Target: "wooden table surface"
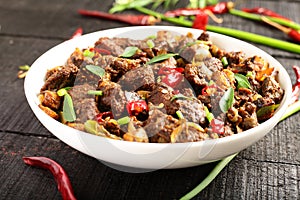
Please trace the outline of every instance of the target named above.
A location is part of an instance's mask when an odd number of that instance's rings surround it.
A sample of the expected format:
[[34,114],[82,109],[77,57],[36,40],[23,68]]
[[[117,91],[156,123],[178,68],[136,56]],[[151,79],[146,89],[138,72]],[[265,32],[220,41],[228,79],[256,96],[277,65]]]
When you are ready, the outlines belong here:
[[[121,172],[108,167],[97,160],[81,153],[64,144],[43,127],[34,115],[28,105],[24,95],[23,80],[17,78],[18,66],[33,63],[39,56],[50,48],[69,38],[78,27],[82,27],[85,33],[111,28],[128,26],[127,24],[98,19],[81,17],[76,13],[79,8],[107,11],[112,6],[113,0],[22,0],[0,0],[0,88],[0,199],[62,199],[51,174],[45,170],[30,167],[25,165],[22,160],[22,156],[44,156],[54,159],[64,167],[70,177],[77,199],[178,199],[196,186],[210,171],[216,163],[184,169],[162,170],[146,173],[131,173]],[[255,144],[240,153],[217,177],[204,191],[197,195],[194,199],[299,199],[300,187],[300,143],[299,128],[300,114],[296,114],[280,123],[265,137]],[[270,8],[300,23],[300,1],[292,0],[279,1],[259,0],[240,1],[236,8],[261,6]],[[284,40],[289,39],[280,32],[262,24],[227,14],[223,16],[225,22],[219,26],[234,28]],[[284,65],[294,82],[295,78],[292,69],[293,64],[300,66],[300,54],[294,54],[260,45],[255,45],[266,51],[277,59]],[[172,25],[164,22],[165,25]]]

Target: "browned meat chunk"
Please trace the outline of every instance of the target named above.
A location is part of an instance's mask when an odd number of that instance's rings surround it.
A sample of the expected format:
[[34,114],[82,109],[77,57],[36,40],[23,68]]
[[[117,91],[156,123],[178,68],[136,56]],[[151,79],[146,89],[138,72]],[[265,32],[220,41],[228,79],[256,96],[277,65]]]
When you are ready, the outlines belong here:
[[184,118],[191,122],[193,122],[199,124],[204,124],[206,115],[205,113],[203,104],[197,99],[176,99],[170,102],[170,100],[165,106],[168,114],[173,115],[175,115],[178,110],[183,114]]
[[176,128],[179,124],[178,125],[178,120],[169,115],[164,114],[164,113],[157,109],[155,109],[149,112],[149,118],[146,120],[144,128],[149,138],[150,142],[155,142],[164,143],[169,142],[171,141],[170,136],[170,135],[175,127]]
[[71,66],[60,66],[53,69],[48,72],[46,78],[45,82],[41,89],[41,91],[59,89],[68,86],[72,86],[76,78],[77,73],[79,68],[74,65]]
[[41,103],[43,104],[41,105],[51,108],[53,110],[58,110],[60,108],[61,104],[61,97],[56,94],[58,93],[51,91],[47,90],[45,91],[41,94],[40,99],[39,97]]
[[133,69],[140,67],[140,60],[134,60],[123,58],[118,58],[114,59],[110,66],[111,69],[107,69],[107,70],[111,75],[111,77],[112,81],[117,82],[121,76],[122,76],[127,72]]
[[184,71],[184,75],[185,77],[189,82],[192,86],[197,95],[201,93],[201,89],[207,85],[209,83],[205,79],[212,74],[208,74],[208,73],[212,73],[209,70],[207,74],[207,67],[202,65],[191,64],[187,64]]
[[98,97],[98,106],[101,112],[107,111],[111,110],[115,118],[119,118],[121,116],[125,109],[126,100],[125,95],[119,84],[109,81],[102,81],[97,88],[103,92],[103,95]]
[[148,101],[155,105],[159,105],[161,103],[165,104],[171,99],[174,94],[173,93],[173,89],[167,85],[161,82],[162,83],[157,83],[154,88],[150,93],[150,98],[149,96]]
[[266,78],[265,78],[262,84],[261,91],[262,89],[262,94],[264,97],[268,97],[274,100],[276,104],[280,102],[282,98],[284,93],[279,84],[273,77],[268,77]]
[[120,84],[123,90],[132,91],[134,91],[138,89],[141,90],[151,90],[153,87],[155,83],[155,79],[154,74],[151,67],[149,66],[145,66],[147,67],[140,67],[133,69],[129,71],[119,80],[119,84]]
[[77,85],[73,87],[68,92],[72,98],[73,103],[77,119],[75,120],[78,122],[82,122],[83,124],[86,120],[95,119],[95,117],[99,112],[99,111],[96,104],[94,96],[89,94],[88,93],[89,90],[95,90],[95,87],[87,84],[82,84],[84,85]]

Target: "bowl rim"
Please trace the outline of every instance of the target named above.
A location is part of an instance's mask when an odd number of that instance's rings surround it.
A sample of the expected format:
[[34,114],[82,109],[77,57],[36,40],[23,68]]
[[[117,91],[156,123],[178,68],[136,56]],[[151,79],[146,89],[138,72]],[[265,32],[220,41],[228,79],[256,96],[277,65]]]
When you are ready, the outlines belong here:
[[[249,45],[259,50],[259,53],[263,53],[270,59],[278,65],[274,67],[280,70],[284,77],[288,79],[286,81],[287,87],[283,89],[285,90],[284,95],[279,107],[276,110],[275,114],[269,119],[255,127],[239,133],[233,135],[220,138],[193,142],[177,143],[151,143],[131,142],[120,140],[116,140],[95,135],[82,131],[72,128],[52,118],[45,113],[39,108],[34,99],[32,99],[33,92],[30,89],[30,78],[34,78],[32,73],[41,58],[49,51],[55,51],[56,48],[59,48],[69,42],[74,42],[82,40],[82,38],[100,34],[101,35],[113,31],[117,32],[126,30],[131,31],[138,29],[160,29],[169,31],[177,31],[183,34],[182,32],[189,32],[201,34],[203,30],[199,30],[190,28],[173,26],[133,26],[129,27],[113,28],[93,32],[85,34],[80,37],[65,41],[49,49],[44,53],[37,58],[33,63],[30,70],[29,70],[24,82],[24,89],[26,98],[33,112],[37,116],[36,112],[40,112],[49,120],[55,121],[59,126],[63,126],[68,129],[73,129],[73,132],[79,134],[88,134],[92,137],[105,140],[113,141],[117,143],[121,142],[122,143],[126,142],[128,144],[139,146],[145,146],[149,147],[164,146],[170,145],[178,147],[185,147],[188,145],[196,146],[209,145],[208,141],[216,141],[219,143],[224,143],[233,142],[238,139],[246,138],[250,135],[255,134],[255,132],[264,127],[273,124],[275,119],[277,124],[288,106],[288,97],[291,97],[292,87],[291,80],[285,68],[274,58],[269,54],[263,50],[257,47],[250,43],[228,36],[214,32],[206,31],[209,35],[213,35],[215,37],[219,37],[228,38],[237,42]],[[39,121],[43,124],[43,122],[37,117]],[[66,60],[68,57],[70,55],[66,55]],[[48,131],[55,135],[49,129]],[[51,66],[46,69],[55,67]],[[54,136],[58,137],[57,135]]]

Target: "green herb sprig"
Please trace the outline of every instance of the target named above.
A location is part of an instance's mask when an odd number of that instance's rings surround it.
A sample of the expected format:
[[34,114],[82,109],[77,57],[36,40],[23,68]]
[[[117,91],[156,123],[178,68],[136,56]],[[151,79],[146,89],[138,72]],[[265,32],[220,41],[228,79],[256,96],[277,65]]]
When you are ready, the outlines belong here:
[[133,56],[139,49],[138,47],[132,46],[128,46],[130,47],[126,47],[124,51],[120,56],[121,57],[123,57],[128,58]]
[[167,53],[169,54],[163,54],[156,56],[149,60],[146,64],[151,64],[162,61],[175,56],[179,54],[171,53]]
[[251,85],[248,80],[247,77],[241,74],[234,74],[234,76],[238,84],[237,86],[238,90],[240,88],[246,88],[250,89],[251,87]]

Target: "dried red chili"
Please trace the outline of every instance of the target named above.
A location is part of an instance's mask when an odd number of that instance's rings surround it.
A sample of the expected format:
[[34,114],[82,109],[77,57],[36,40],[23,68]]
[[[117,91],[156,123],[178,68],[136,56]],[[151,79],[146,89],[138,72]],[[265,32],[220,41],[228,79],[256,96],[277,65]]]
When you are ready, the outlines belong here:
[[93,10],[88,10],[80,9],[82,10],[78,10],[78,13],[84,16],[94,17],[111,20],[124,22],[133,25],[153,25],[161,20],[149,15],[140,15],[122,14],[112,14],[104,12]]
[[260,14],[266,16],[274,17],[286,20],[291,21],[290,19],[275,12],[269,9],[261,7],[257,7],[253,8],[250,9],[248,8],[243,8],[242,11],[250,13]]
[[66,172],[63,168],[61,168],[63,167],[53,160],[45,157],[23,157],[23,161],[28,165],[41,168],[46,169],[50,171],[54,177],[57,184],[58,189],[60,192],[64,200],[76,200],[76,198],[74,195],[73,189],[71,185],[71,183],[68,176]]
[[213,118],[210,124],[212,128],[212,130],[214,133],[221,134],[221,135],[224,134],[224,122],[218,119],[214,118],[214,120]]
[[182,73],[184,70],[184,68],[173,68],[163,67],[159,69],[158,74],[159,75],[165,75],[162,80],[162,82],[168,85],[173,88],[177,86],[183,79],[183,77]]
[[294,84],[293,83],[292,91],[292,95],[291,104],[297,101],[298,101],[300,94],[300,67],[296,66],[293,66],[293,69],[296,76],[296,80]]
[[126,107],[127,111],[130,116],[137,116],[141,113],[146,112],[150,111],[149,110],[147,103],[145,100],[135,100],[137,101],[132,101],[128,103],[127,103]]
[[96,118],[96,119],[99,123],[104,121],[107,117],[111,117],[109,118],[112,119],[114,118],[112,112],[110,111],[106,112],[104,112],[97,114],[95,118]]
[[208,23],[208,16],[205,12],[204,14],[198,14],[193,22],[192,28],[203,30],[206,30],[206,26]]

